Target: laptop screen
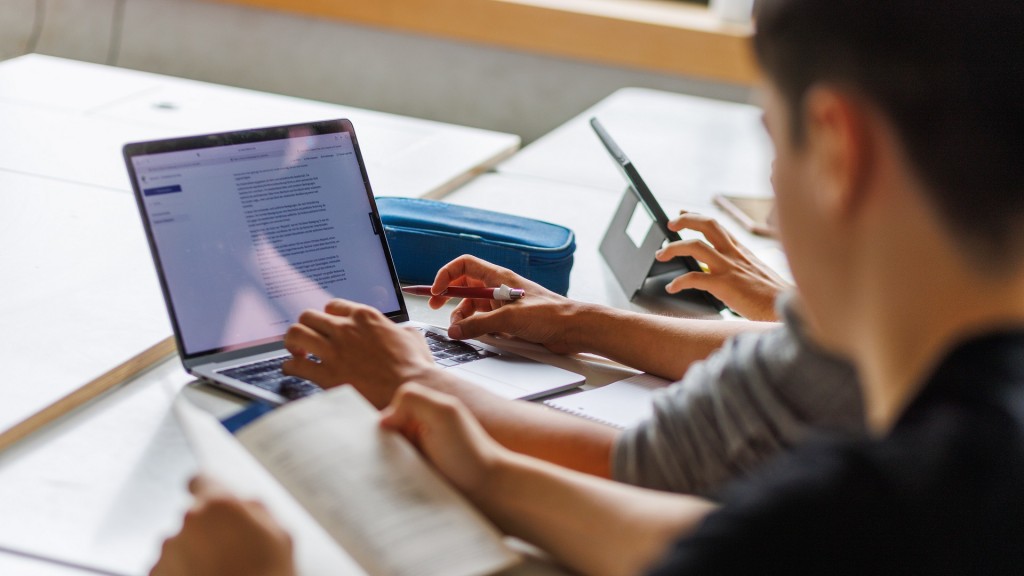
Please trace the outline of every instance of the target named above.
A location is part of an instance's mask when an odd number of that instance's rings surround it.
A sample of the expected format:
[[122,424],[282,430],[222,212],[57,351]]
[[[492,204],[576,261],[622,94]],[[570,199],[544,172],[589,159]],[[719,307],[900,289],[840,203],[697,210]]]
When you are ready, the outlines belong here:
[[306,308],[320,309],[335,296],[371,305],[388,315],[405,312],[369,188],[350,124],[340,121],[132,145],[124,148],[133,182],[184,357],[234,350],[277,341]]

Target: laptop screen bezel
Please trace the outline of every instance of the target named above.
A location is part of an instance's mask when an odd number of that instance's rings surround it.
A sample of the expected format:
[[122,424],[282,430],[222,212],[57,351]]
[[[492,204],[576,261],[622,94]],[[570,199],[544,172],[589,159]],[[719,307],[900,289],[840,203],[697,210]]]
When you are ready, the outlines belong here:
[[374,230],[380,241],[386,259],[399,309],[383,314],[395,322],[409,321],[409,314],[391,252],[389,248],[359,144],[352,123],[346,119],[329,120],[149,141],[128,143],[122,149],[130,180],[173,329],[179,354],[186,369],[205,363],[226,361],[283,348],[283,336],[271,342],[259,341],[187,353],[185,347],[161,258],[134,165],[133,158],[140,156],[286,139],[297,133],[304,136],[347,133],[350,137],[371,210]]

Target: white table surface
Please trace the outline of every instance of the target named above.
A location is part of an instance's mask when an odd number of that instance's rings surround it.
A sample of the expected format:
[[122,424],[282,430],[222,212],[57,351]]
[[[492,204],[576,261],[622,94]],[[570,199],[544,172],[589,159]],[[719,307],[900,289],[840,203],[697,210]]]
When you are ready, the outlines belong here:
[[[176,361],[167,361],[125,387],[94,402],[0,455],[0,549],[13,550],[55,559],[116,574],[144,574],[156,558],[162,538],[176,531],[189,500],[184,486],[197,465],[170,410],[172,398],[191,379]],[[0,574],[21,574],[1,569],[11,559],[0,553]],[[29,563],[29,558],[18,558],[19,563]]]
[[439,196],[518,150],[519,136],[189,80],[33,54],[0,62],[0,169],[126,191],[130,190],[120,149],[126,142],[336,118],[350,118],[355,126],[375,194],[412,197]]
[[771,196],[770,167],[774,152],[761,123],[762,110],[758,107],[641,88],[623,88],[531,144],[498,166],[499,173],[534,177],[612,191],[621,191],[626,183],[589,125],[589,118],[596,116],[634,164],[654,194],[669,209],[672,204],[710,207],[712,194],[722,192],[753,196]]
[[0,403],[0,430],[6,429],[69,392],[71,388],[91,380],[171,334],[171,327],[133,196],[121,192],[0,170],[0,254],[0,269],[5,270],[5,280],[0,286],[0,313],[4,326],[0,340],[10,380],[18,386],[4,385],[5,402]]

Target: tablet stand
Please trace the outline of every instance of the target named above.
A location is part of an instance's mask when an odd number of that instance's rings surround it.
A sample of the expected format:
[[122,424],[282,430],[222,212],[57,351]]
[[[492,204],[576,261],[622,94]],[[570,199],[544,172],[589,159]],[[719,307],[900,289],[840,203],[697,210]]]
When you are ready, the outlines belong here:
[[679,261],[660,262],[655,259],[655,252],[663,246],[666,236],[652,220],[642,243],[638,247],[627,232],[630,222],[639,204],[636,193],[627,187],[621,201],[600,245],[599,250],[625,294],[632,301],[658,302],[656,308],[663,308],[666,303],[673,301],[672,308],[679,308],[674,303],[685,303],[687,312],[707,312],[710,307],[700,295],[688,290],[678,294],[668,294],[664,287],[674,278],[689,270]]

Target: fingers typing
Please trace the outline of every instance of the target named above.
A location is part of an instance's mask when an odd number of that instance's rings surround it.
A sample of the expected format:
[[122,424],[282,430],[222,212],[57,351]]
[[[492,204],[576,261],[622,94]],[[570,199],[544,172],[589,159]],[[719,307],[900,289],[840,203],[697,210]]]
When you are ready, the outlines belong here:
[[722,256],[715,248],[700,240],[684,240],[671,243],[660,250],[656,253],[656,258],[660,261],[666,261],[683,256],[690,256],[708,265],[712,269],[724,267],[725,262]]
[[680,215],[669,222],[669,228],[676,231],[687,229],[700,233],[706,238],[708,242],[718,250],[724,252],[733,252],[736,248],[736,242],[734,237],[714,218],[696,213],[681,211]]

